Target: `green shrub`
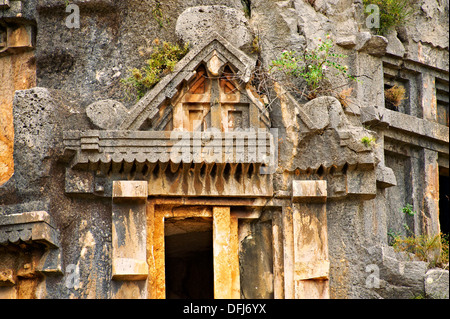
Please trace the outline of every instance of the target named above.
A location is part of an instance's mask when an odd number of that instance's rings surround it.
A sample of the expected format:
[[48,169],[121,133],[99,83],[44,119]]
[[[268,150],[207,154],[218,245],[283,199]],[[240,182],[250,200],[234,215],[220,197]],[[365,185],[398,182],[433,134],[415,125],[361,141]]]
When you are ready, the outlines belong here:
[[369,136],[371,137],[367,136],[365,136],[361,138],[361,142],[367,147],[369,147],[373,145],[376,141],[376,138]]
[[401,236],[394,236],[392,245],[395,250],[413,253],[419,259],[430,263],[432,267],[441,267],[443,268],[448,267],[449,258],[448,254],[449,250],[448,236],[443,234],[438,234],[433,236],[423,235],[416,235],[403,237]]
[[379,27],[375,32],[380,35],[385,35],[387,31],[394,27],[401,26],[407,24],[409,19],[415,11],[414,4],[417,1],[413,0],[362,0],[365,7],[370,4],[377,5],[379,9],[379,15],[380,23]]
[[413,206],[410,204],[406,204],[401,210],[403,213],[411,216],[413,216],[417,213],[413,210]]
[[189,45],[188,43],[181,47],[177,44],[172,44],[164,41],[161,46],[158,40],[154,40],[155,45],[150,58],[147,62],[145,66],[140,69],[136,68],[131,69],[131,75],[127,78],[122,80],[122,83],[126,86],[129,96],[137,98],[137,101],[144,96],[147,91],[155,86],[161,79],[165,75],[172,72],[177,62],[185,56],[189,49]]
[[334,91],[330,86],[330,77],[337,74],[343,75],[349,79],[356,80],[356,77],[348,73],[348,67],[339,63],[338,61],[347,57],[346,55],[334,53],[333,41],[328,34],[325,40],[319,39],[320,44],[315,48],[311,50],[305,50],[302,54],[295,51],[284,50],[279,58],[272,61],[271,72],[275,69],[284,73],[287,77],[302,78],[306,81],[307,88],[305,96],[310,99],[314,98],[318,96],[333,93],[334,95]]

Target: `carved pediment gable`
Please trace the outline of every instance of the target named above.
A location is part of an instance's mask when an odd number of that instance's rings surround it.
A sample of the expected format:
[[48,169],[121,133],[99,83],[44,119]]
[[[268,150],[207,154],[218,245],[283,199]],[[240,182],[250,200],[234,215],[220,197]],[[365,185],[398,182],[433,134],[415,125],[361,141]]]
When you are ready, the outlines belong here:
[[172,73],[167,75],[137,103],[129,111],[117,101],[98,101],[86,109],[87,115],[100,130],[66,131],[63,136],[65,148],[64,157],[68,164],[66,175],[66,192],[77,194],[102,194],[108,197],[111,179],[128,179],[147,180],[152,189],[148,192],[154,195],[187,196],[236,196],[259,197],[272,196],[272,174],[276,165],[276,150],[275,139],[270,130],[269,115],[262,100],[249,83],[256,61],[231,45],[228,41],[215,34],[198,47],[191,50],[175,67]]
[[[214,127],[226,132],[230,128],[270,127],[269,117],[263,103],[251,89],[248,84],[252,72],[255,66],[255,60],[236,48],[218,34],[214,34],[201,45],[191,50],[182,60],[178,62],[173,72],[165,77],[136,104],[130,109],[117,129],[122,130],[154,130],[158,131],[183,130],[189,131]],[[192,122],[202,122],[201,127],[193,126]],[[215,110],[215,105],[221,109]],[[251,118],[258,120],[250,122]]]

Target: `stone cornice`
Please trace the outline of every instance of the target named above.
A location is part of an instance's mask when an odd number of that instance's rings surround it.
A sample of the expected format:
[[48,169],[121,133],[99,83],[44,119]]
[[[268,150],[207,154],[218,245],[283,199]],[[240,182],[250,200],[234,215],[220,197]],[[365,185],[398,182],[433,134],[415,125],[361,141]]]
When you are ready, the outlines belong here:
[[95,163],[99,164],[118,163],[132,164],[133,162],[140,163],[154,163],[158,162],[165,163],[170,161],[176,163],[202,163],[257,163],[269,165],[273,163],[274,147],[272,134],[268,130],[248,131],[220,132],[172,132],[150,131],[127,131],[93,130],[91,131],[65,131],[63,137],[65,150],[64,155],[66,161],[71,161],[72,168],[87,168],[87,165]]

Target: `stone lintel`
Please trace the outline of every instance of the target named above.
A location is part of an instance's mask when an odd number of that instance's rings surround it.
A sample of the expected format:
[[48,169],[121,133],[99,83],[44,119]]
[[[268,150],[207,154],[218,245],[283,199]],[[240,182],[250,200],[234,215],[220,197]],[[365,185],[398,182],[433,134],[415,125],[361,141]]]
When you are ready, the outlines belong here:
[[[416,136],[420,136],[421,140],[428,139],[438,143],[449,143],[449,128],[447,126],[424,119],[418,118],[414,116],[386,109],[383,111],[386,113],[389,124],[390,130],[386,131],[389,135],[391,130],[400,131],[409,135]],[[410,144],[414,144],[411,140]]]
[[40,222],[44,222],[50,225],[52,224],[50,215],[44,211],[31,211],[33,212],[28,212],[13,214],[11,214],[0,216],[0,227],[5,225],[22,224]]
[[13,54],[19,52],[28,51],[34,49],[35,43],[35,28],[31,25],[21,25],[17,27],[7,25],[3,30],[3,32],[0,28],[0,56],[4,55]]

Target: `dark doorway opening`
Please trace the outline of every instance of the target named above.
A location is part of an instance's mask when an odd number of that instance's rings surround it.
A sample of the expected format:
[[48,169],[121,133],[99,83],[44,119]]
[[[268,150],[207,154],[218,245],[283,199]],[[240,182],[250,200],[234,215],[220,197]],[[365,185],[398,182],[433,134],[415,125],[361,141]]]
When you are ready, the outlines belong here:
[[208,218],[186,218],[180,219],[174,218],[170,218],[165,221],[165,265],[166,287],[166,298],[171,299],[214,299],[213,251],[212,228],[212,219]]
[[450,179],[447,172],[447,175],[440,175],[439,178],[439,219],[441,232],[446,235],[448,239],[450,224],[449,226],[450,202]]

